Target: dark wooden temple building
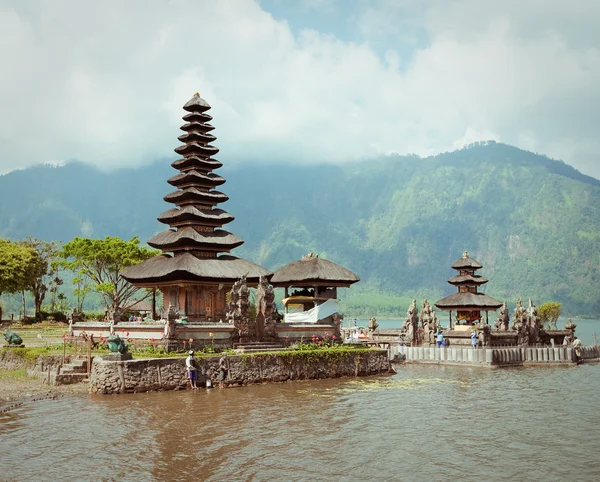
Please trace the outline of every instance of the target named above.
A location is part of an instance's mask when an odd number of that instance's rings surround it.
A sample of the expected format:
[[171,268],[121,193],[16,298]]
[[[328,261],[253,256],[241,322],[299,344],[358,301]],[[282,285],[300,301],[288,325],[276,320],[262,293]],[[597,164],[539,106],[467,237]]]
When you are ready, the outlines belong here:
[[479,293],[479,288],[489,281],[475,272],[483,267],[477,260],[470,258],[468,252],[464,251],[463,257],[453,263],[452,268],[458,271],[458,274],[450,278],[448,282],[458,288],[458,292],[448,296],[436,302],[435,306],[442,310],[449,311],[450,329],[453,329],[452,322],[452,311],[456,311],[456,319],[457,325],[463,324],[469,326],[479,323],[481,319],[481,311],[485,312],[486,316],[486,324],[488,321],[488,312],[497,310],[502,306],[501,302],[483,293]]
[[271,279],[271,284],[275,287],[285,288],[285,296],[283,300],[285,311],[284,322],[291,323],[325,323],[334,322],[340,319],[337,301],[338,294],[337,289],[341,287],[347,287],[359,281],[359,277],[349,270],[337,264],[322,258],[312,252],[298,260],[288,264],[276,271]]
[[249,285],[257,284],[260,276],[270,276],[271,272],[260,266],[229,254],[231,250],[243,244],[243,240],[221,228],[233,220],[233,216],[217,206],[228,200],[228,196],[214,188],[225,183],[225,179],[212,171],[223,165],[213,157],[220,150],[210,144],[217,138],[209,132],[215,128],[208,123],[213,118],[206,113],[210,108],[209,104],[197,94],[182,107],[187,113],[183,118],[186,123],[180,128],[184,132],[178,139],[184,144],[174,150],[183,157],[171,163],[180,172],[166,181],[177,189],[164,197],[165,201],[175,206],[157,217],[160,222],[168,225],[169,229],[158,234],[148,241],[149,245],[162,251],[161,255],[126,269],[122,275],[126,280],[139,287],[159,288],[164,296],[164,313],[171,311],[187,317],[190,322],[215,321],[226,318],[226,294],[237,280],[245,276]]

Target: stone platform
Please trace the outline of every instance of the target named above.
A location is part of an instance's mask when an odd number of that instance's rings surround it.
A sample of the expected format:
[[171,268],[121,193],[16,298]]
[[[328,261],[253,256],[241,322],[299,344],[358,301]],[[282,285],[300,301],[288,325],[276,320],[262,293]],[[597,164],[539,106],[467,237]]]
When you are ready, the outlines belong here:
[[[500,348],[436,347],[413,347],[398,345],[390,345],[390,358],[396,356],[401,361],[412,363],[422,363],[500,367],[516,366],[572,364],[578,362],[573,347],[552,347],[536,348],[522,347]],[[600,361],[600,354],[597,346],[585,346],[580,349],[582,362]]]

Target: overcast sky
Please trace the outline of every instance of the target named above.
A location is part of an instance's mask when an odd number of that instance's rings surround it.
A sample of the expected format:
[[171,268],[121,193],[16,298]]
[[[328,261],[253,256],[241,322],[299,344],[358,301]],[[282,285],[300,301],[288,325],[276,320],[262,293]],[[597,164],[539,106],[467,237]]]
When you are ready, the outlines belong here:
[[455,149],[473,141],[494,139],[562,159],[587,174],[600,178],[600,27],[600,0],[262,0],[46,0],[0,0],[0,173],[42,162],[76,159],[106,167],[136,166],[174,155],[184,103],[197,91],[211,104],[220,161],[235,163],[264,161],[339,162],[389,152],[426,154]]

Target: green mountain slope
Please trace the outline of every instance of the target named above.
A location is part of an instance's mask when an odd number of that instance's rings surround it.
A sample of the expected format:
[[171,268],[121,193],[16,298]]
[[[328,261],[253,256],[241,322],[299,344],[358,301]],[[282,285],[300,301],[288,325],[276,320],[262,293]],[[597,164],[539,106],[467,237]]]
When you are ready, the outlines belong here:
[[[234,252],[274,270],[312,250],[356,272],[362,281],[348,291],[345,303],[351,313],[368,315],[403,314],[410,297],[437,299],[455,290],[445,281],[453,274],[450,265],[466,249],[485,266],[481,273],[490,280],[485,292],[502,300],[531,297],[538,305],[550,299],[561,301],[570,314],[597,315],[600,307],[600,181],[584,175],[564,163],[499,143],[486,143],[424,159],[414,156],[390,156],[345,165],[305,166],[265,165],[250,163],[233,169],[226,166],[218,171],[228,180],[222,189],[231,199],[223,206],[237,218],[228,228],[247,242]],[[0,236],[17,239],[32,235],[46,239],[70,239],[75,235],[139,237],[144,240],[165,227],[154,220],[168,207],[161,197],[172,189],[165,181],[174,173],[167,160],[144,169],[102,173],[77,163],[54,169],[45,167],[16,172],[0,177]]]

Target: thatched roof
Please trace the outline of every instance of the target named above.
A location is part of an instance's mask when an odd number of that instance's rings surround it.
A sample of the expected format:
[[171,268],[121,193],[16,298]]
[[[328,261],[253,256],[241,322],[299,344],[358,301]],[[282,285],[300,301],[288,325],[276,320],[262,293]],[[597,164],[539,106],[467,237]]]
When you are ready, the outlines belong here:
[[175,152],[181,155],[187,156],[188,155],[197,155],[205,157],[209,157],[218,153],[219,149],[215,146],[203,145],[192,142],[192,143],[182,145],[174,149]]
[[214,119],[211,115],[204,113],[195,112],[191,112],[183,116],[183,119],[187,122],[198,122],[205,123],[209,122]]
[[191,227],[187,227],[176,230],[178,231],[170,230],[164,231],[156,235],[148,241],[149,245],[155,248],[168,251],[186,247],[197,247],[197,249],[203,249],[223,251],[227,251],[243,244],[244,241],[228,231],[218,229],[208,232],[199,232]]
[[208,110],[212,107],[207,103],[207,101],[200,97],[199,93],[195,93],[191,99],[183,106],[183,109],[189,112],[203,112]]
[[121,308],[126,311],[143,312],[148,312],[152,311],[152,305],[146,300],[139,300],[131,299],[124,302]]
[[225,194],[219,191],[203,191],[193,187],[183,190],[173,191],[162,198],[167,202],[171,203],[190,202],[196,202],[204,204],[210,204],[215,205],[226,201],[230,198]]
[[436,302],[435,306],[443,310],[495,310],[499,309],[503,303],[483,293],[476,293],[466,292],[464,293],[455,293],[444,298]]
[[451,277],[447,282],[454,285],[465,285],[463,284],[470,285],[477,284],[479,285],[487,283],[489,281],[481,276],[463,275],[458,275]]
[[211,131],[215,129],[215,127],[207,123],[203,122],[194,121],[192,122],[187,122],[179,128],[184,131],[194,131],[207,132]]
[[225,178],[211,172],[209,173],[204,173],[191,169],[171,177],[167,182],[172,185],[178,187],[185,185],[189,185],[202,186],[212,188],[218,185],[225,183]]
[[195,222],[197,224],[215,226],[221,226],[234,220],[234,216],[223,210],[218,208],[212,209],[200,209],[191,205],[187,205],[180,208],[174,208],[166,211],[157,218],[159,222],[172,225]]
[[210,158],[204,159],[197,156],[189,156],[177,160],[172,163],[171,166],[176,169],[181,170],[185,170],[195,168],[201,170],[208,171],[222,167],[222,163],[215,159]]
[[157,256],[137,265],[128,268],[123,271],[122,277],[135,285],[147,285],[193,282],[204,282],[233,283],[245,275],[250,283],[258,282],[260,276],[269,277],[272,273],[266,269],[249,261],[229,255],[223,255],[212,259],[198,258],[189,253],[185,253],[174,257],[166,255]]
[[337,264],[314,255],[308,255],[299,260],[288,264],[276,271],[270,281],[274,287],[305,286],[312,286],[316,285],[325,286],[338,286],[347,287],[360,280],[358,276],[349,270]]
[[466,250],[463,254],[463,257],[455,261],[451,267],[458,270],[467,268],[468,269],[479,269],[483,267],[478,261],[473,258],[469,258],[469,254]]
[[217,139],[214,135],[206,133],[195,131],[190,131],[177,137],[181,142],[188,143],[192,142],[207,143],[213,142]]

